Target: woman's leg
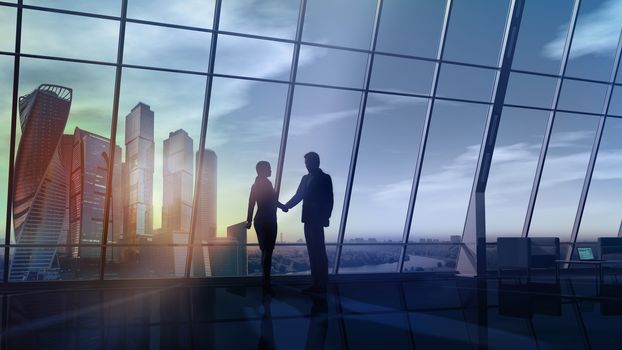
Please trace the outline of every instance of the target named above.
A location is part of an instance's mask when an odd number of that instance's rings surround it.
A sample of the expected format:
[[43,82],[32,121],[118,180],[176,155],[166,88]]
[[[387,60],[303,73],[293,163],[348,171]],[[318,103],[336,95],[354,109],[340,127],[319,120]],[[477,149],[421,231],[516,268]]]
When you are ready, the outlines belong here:
[[263,277],[264,287],[268,288],[270,285],[271,265],[273,250],[269,249],[264,249],[266,250],[262,250],[262,265]]

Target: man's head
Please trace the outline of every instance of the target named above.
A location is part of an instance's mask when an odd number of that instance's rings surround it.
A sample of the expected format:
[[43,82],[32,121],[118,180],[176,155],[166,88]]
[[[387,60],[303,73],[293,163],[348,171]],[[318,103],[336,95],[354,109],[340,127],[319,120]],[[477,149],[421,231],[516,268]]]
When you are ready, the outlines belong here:
[[312,172],[318,169],[319,169],[320,164],[320,160],[319,155],[315,152],[310,152],[306,154],[305,154],[304,158],[306,167],[309,172]]
[[258,177],[259,176],[266,177],[266,178],[271,176],[271,167],[269,162],[265,161],[259,161],[256,165],[256,169]]

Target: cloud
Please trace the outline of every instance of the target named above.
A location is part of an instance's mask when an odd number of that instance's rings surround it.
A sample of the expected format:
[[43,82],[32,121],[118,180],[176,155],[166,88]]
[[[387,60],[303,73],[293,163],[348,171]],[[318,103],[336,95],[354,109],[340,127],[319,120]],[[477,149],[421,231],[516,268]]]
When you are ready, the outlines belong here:
[[[571,50],[572,57],[576,58],[587,55],[592,54],[610,55],[616,49],[620,35],[620,31],[622,27],[622,2],[617,0],[610,0],[603,3],[600,7],[589,13],[583,13],[579,16],[573,39]],[[543,49],[543,55],[548,58],[553,59],[558,59],[562,54],[565,44],[568,26],[564,25],[559,31],[554,40],[545,45]]]

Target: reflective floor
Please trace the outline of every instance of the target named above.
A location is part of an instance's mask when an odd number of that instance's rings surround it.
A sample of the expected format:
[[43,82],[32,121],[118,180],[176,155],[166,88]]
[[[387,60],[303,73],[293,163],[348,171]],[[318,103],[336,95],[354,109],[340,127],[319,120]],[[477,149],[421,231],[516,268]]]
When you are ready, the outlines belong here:
[[300,292],[304,285],[278,284],[274,298],[263,297],[259,286],[227,287],[189,286],[181,283],[162,287],[82,287],[63,290],[12,292],[3,296],[2,311],[2,348],[11,349],[479,349],[622,349],[622,282],[598,286],[588,277],[559,282],[528,282],[508,277],[501,282],[495,279],[479,282],[473,279],[461,278],[392,281],[380,279],[333,284],[326,298],[308,296]]

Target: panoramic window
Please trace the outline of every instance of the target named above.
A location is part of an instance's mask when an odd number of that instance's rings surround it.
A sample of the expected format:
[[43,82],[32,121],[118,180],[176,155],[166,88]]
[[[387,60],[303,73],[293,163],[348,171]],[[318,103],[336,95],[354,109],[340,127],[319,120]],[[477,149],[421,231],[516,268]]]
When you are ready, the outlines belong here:
[[[620,233],[618,160],[622,107],[622,68],[617,57],[622,23],[618,2],[594,0],[538,1],[515,2],[508,0],[195,0],[178,2],[161,0],[69,1],[24,0],[0,2],[0,125],[0,199],[0,232],[5,235],[0,266],[5,281],[73,280],[245,276],[262,274],[260,240],[253,225],[247,228],[249,194],[258,179],[257,162],[270,163],[269,181],[282,204],[294,196],[308,170],[304,154],[318,152],[321,169],[332,178],[333,205],[325,236],[329,272],[342,274],[441,271],[461,271],[460,253],[469,248],[462,237],[476,174],[486,177],[485,220],[488,249],[493,252],[497,237],[558,237],[567,244],[576,233],[577,241],[594,245],[598,238]],[[311,269],[300,204],[286,212],[278,210],[272,273],[283,275],[309,274]],[[486,126],[497,135],[490,164],[479,159]],[[501,111],[500,124],[490,123],[495,101]],[[506,32],[511,18],[520,23],[518,33]],[[590,184],[586,182],[591,160],[595,160]],[[545,160],[542,147],[550,135]]]

